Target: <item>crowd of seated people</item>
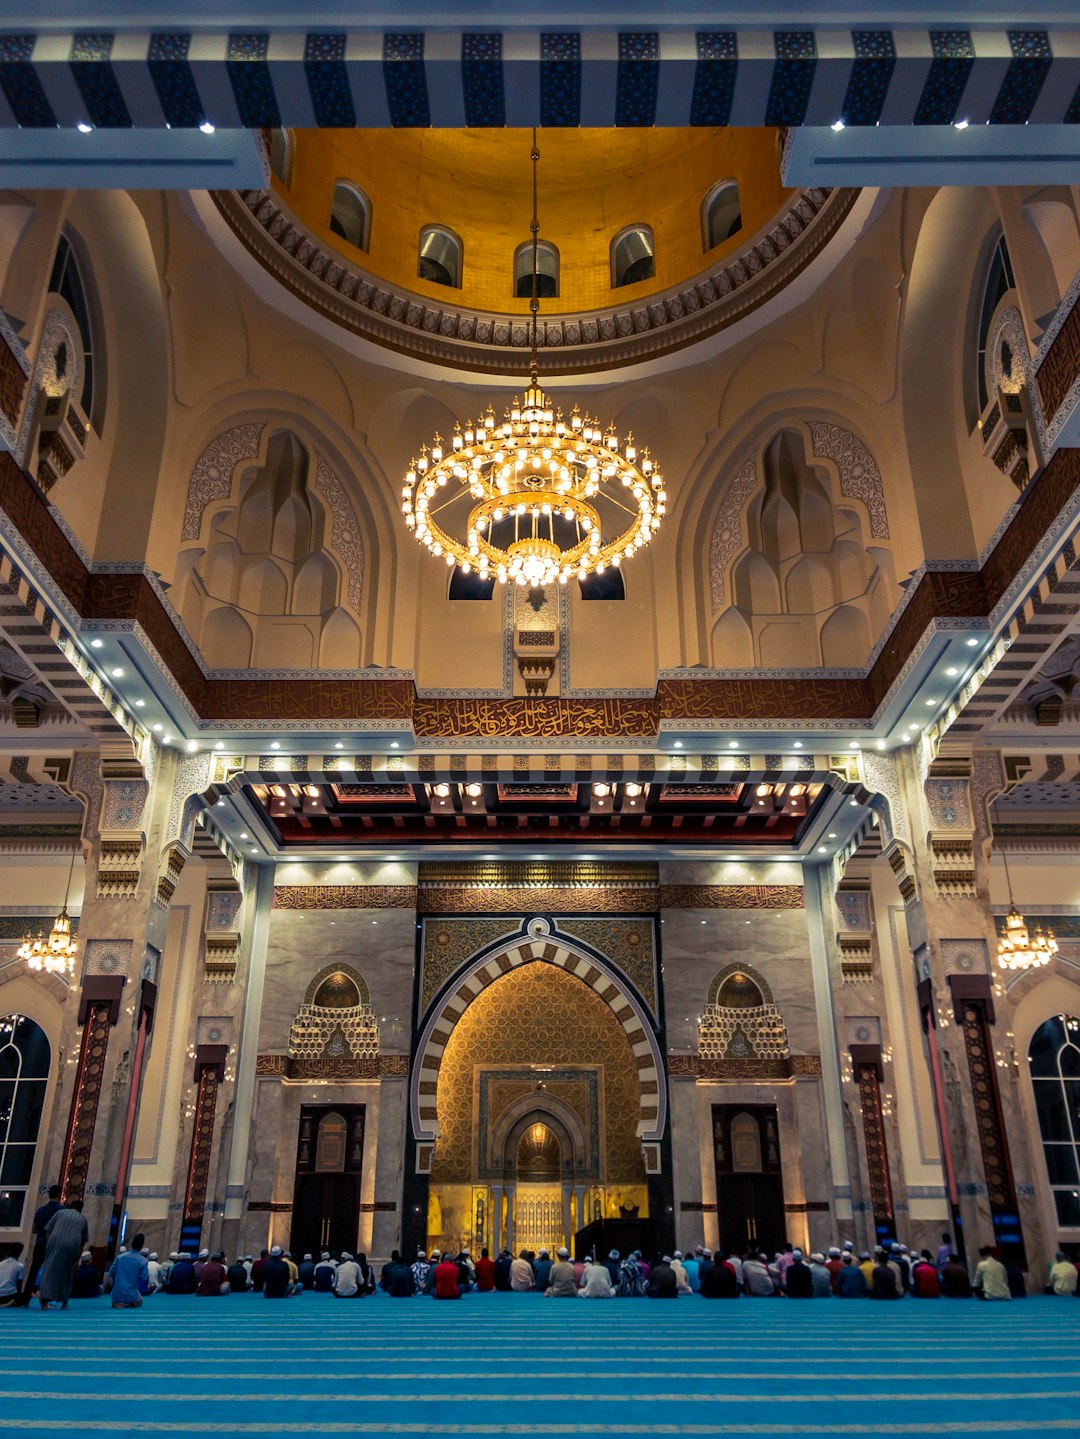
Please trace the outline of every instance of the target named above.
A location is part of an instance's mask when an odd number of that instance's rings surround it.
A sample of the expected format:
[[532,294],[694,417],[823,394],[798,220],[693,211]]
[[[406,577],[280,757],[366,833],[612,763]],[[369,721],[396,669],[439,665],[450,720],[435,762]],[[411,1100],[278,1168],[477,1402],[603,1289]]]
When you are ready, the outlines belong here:
[[[982,1247],[973,1276],[946,1233],[935,1255],[892,1242],[869,1253],[844,1244],[808,1254],[789,1244],[771,1259],[752,1250],[740,1255],[698,1245],[692,1253],[677,1250],[648,1262],[639,1249],[622,1256],[618,1250],[573,1261],[567,1248],[512,1251],[506,1247],[492,1260],[486,1247],[475,1261],[468,1250],[420,1252],[410,1263],[396,1249],[377,1275],[364,1253],[304,1254],[300,1262],[280,1246],[237,1257],[227,1267],[223,1253],[175,1251],[162,1263],[138,1233],[106,1268],[99,1267],[89,1249],[83,1251],[74,1270],[70,1298],[77,1300],[110,1296],[114,1308],[139,1308],[146,1297],[158,1293],[216,1297],[251,1292],[276,1300],[314,1291],[342,1299],[363,1298],[381,1292],[392,1298],[423,1296],[453,1300],[467,1293],[530,1292],[553,1298],[773,1298],[806,1299],[827,1298],[880,1300],[966,1298],[1000,1301],[1026,1295],[1025,1276],[1017,1266],[1004,1264],[991,1247]],[[0,1261],[0,1307],[12,1307],[29,1286],[18,1246],[8,1246]],[[1063,1297],[1080,1295],[1080,1267],[1060,1251],[1047,1276],[1045,1292]]]

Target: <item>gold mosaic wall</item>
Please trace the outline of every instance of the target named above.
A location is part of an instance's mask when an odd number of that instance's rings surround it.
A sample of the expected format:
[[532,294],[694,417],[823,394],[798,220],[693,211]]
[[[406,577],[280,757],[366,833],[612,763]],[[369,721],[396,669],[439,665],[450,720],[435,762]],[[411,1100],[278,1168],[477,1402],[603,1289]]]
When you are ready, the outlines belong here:
[[537,962],[517,969],[489,985],[468,1008],[450,1036],[440,1068],[436,1103],[442,1136],[437,1145],[430,1178],[434,1184],[468,1183],[473,1177],[474,1066],[533,1063],[553,1066],[596,1065],[602,1070],[604,1103],[603,1168],[607,1184],[631,1184],[644,1182],[643,1158],[636,1132],[640,1103],[637,1066],[620,1024],[606,1004],[585,985],[560,969]]

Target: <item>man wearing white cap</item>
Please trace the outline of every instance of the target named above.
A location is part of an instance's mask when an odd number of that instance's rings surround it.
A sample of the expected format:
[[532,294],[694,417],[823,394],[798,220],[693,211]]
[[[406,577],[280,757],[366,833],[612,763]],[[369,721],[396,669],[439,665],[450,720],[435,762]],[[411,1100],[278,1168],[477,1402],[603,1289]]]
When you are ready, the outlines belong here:
[[315,1266],[313,1287],[316,1292],[331,1292],[334,1287],[334,1276],[338,1266],[327,1251],[323,1251],[320,1260]]
[[825,1262],[825,1256],[818,1251],[810,1255],[810,1268],[812,1279],[812,1298],[833,1297],[832,1276]]
[[275,1245],[271,1249],[264,1273],[263,1293],[265,1298],[272,1299],[286,1298],[293,1294],[295,1286],[290,1266],[283,1256],[283,1252],[280,1246]]
[[601,1263],[588,1260],[583,1272],[582,1285],[578,1293],[578,1297],[590,1299],[605,1299],[615,1297],[615,1292],[607,1266]]
[[336,1296],[341,1299],[356,1297],[360,1289],[361,1273],[359,1266],[350,1253],[342,1252],[340,1261],[333,1276],[333,1291]]
[[677,1293],[682,1294],[689,1294],[693,1292],[688,1275],[683,1263],[682,1251],[675,1250],[670,1264],[676,1276]]
[[549,1284],[545,1291],[546,1297],[576,1297],[577,1291],[576,1277],[573,1264],[569,1261],[569,1252],[564,1246],[557,1249],[557,1261],[551,1266]]
[[148,1276],[151,1292],[158,1292],[165,1286],[162,1272],[162,1266],[159,1261],[157,1252],[150,1252],[147,1257],[148,1263]]

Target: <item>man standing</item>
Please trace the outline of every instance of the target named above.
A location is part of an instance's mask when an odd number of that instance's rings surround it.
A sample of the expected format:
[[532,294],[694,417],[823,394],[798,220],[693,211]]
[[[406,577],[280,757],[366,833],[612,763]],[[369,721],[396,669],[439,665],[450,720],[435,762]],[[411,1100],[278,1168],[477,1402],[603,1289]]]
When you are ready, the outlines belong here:
[[141,1253],[144,1237],[139,1233],[133,1238],[130,1250],[118,1256],[113,1262],[108,1272],[112,1279],[111,1301],[113,1309],[139,1308],[143,1303],[143,1296],[149,1292],[148,1262]]
[[1055,1257],[1055,1263],[1050,1267],[1049,1275],[1048,1292],[1058,1295],[1076,1295],[1078,1283],[1078,1272],[1076,1266],[1070,1261],[1064,1252],[1058,1251]]
[[936,1266],[940,1274],[950,1260],[957,1257],[957,1253],[949,1232],[943,1232],[941,1236],[941,1243],[938,1248],[936,1258]]
[[60,1301],[61,1309],[67,1309],[78,1259],[89,1240],[89,1232],[81,1200],[76,1200],[54,1212],[46,1227],[46,1251],[38,1283],[40,1308],[44,1310],[51,1301]]
[[984,1245],[980,1250],[980,1261],[976,1268],[974,1283],[974,1291],[977,1298],[985,1300],[1011,1300],[1012,1296],[1005,1267],[994,1255],[992,1247]]
[[37,1277],[43,1262],[46,1243],[46,1228],[53,1216],[61,1207],[60,1197],[61,1193],[60,1186],[55,1184],[49,1187],[47,1201],[36,1209],[33,1219],[34,1245],[18,1301],[20,1307],[29,1304],[34,1290],[37,1286]]

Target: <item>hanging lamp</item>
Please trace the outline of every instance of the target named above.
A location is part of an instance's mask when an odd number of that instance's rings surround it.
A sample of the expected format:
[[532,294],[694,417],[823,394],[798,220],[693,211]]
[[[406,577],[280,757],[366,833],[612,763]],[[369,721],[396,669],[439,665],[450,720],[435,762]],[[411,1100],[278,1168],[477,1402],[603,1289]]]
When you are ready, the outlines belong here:
[[68,978],[73,974],[75,958],[77,954],[77,942],[72,933],[71,919],[67,909],[75,857],[73,852],[70,866],[62,909],[54,920],[47,939],[26,937],[17,952],[18,958],[24,961],[30,970],[38,972],[42,971]]
[[1011,971],[1023,971],[1044,966],[1058,953],[1058,945],[1053,932],[1037,925],[1033,935],[1029,934],[1027,923],[1015,905],[1006,855],[1003,849],[1002,854],[1009,893],[1010,908],[1005,920],[1005,932],[999,939],[997,946],[997,959],[1000,968]]
[[538,150],[534,128],[531,155],[533,188],[530,377],[523,404],[516,397],[497,422],[493,409],[455,428],[449,446],[438,433],[410,464],[401,492],[404,523],[433,556],[480,578],[538,588],[619,567],[650,542],[667,508],[663,478],[645,447],[639,453],[629,432],[623,442],[611,423],[606,429],[575,405],[566,417],[540,387],[538,352]]

